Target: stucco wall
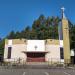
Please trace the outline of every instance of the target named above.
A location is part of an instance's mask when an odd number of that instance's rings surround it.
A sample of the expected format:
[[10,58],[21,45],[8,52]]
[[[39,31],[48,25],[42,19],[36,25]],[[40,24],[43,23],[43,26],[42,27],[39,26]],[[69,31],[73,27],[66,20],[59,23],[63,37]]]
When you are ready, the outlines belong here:
[[49,61],[56,62],[60,61],[60,49],[59,45],[46,45],[46,51],[48,52],[45,57],[46,61]]
[[5,45],[4,57],[4,61],[18,61],[20,58],[22,62],[23,60],[26,61],[26,54],[22,52],[26,50],[27,46],[23,44],[17,44],[15,45],[10,46],[12,47],[11,54],[11,59],[7,59],[8,53],[8,45]]
[[8,45],[5,45],[4,52],[4,59],[7,58],[8,52]]
[[[15,39],[13,43],[13,40],[12,42],[10,45],[9,41],[10,43],[11,41],[6,40],[4,54],[4,61],[18,61],[19,58],[25,61],[26,61],[27,56],[26,55],[24,52],[27,51],[25,52],[30,51],[41,51],[45,52],[46,51],[47,52],[45,56],[45,60],[48,61],[56,62],[60,62],[60,47],[63,47],[63,41],[56,40],[52,40],[48,39],[47,41],[45,40],[26,40],[26,43],[24,39],[23,40]],[[8,47],[12,47],[11,55],[11,59],[7,59],[8,51]],[[37,49],[35,50],[34,46],[37,46]],[[19,42],[21,43],[18,43]]]
[[[28,40],[27,43],[27,51],[31,51],[29,52],[34,51],[38,52],[39,50],[39,52],[41,51],[45,51],[45,40]],[[35,47],[36,47],[36,48],[35,49]]]

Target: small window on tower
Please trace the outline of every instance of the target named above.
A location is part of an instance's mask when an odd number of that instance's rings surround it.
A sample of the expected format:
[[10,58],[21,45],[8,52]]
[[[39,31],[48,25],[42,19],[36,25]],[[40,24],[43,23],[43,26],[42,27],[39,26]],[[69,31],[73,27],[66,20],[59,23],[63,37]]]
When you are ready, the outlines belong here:
[[7,58],[10,59],[11,57],[11,51],[12,47],[8,47],[8,54]]
[[60,58],[63,59],[64,59],[64,54],[63,49],[64,48],[60,47]]

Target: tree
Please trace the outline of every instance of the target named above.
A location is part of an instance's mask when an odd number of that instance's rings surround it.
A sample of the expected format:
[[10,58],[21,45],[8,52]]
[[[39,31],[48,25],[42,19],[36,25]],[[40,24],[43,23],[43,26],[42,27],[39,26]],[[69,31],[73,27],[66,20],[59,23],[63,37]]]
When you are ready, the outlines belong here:
[[16,37],[15,36],[15,32],[13,31],[11,31],[7,37],[9,39],[15,39]]
[[21,37],[20,32],[17,31],[15,34],[15,39],[20,39]]
[[70,23],[69,25],[70,29],[69,28],[70,36],[70,47],[71,49],[75,49],[75,25],[74,25]]
[[33,22],[32,27],[34,29],[39,29],[41,25],[45,25],[46,21],[46,19],[44,15],[40,15],[38,19]]
[[[39,19],[36,19],[33,23],[31,28],[28,26],[23,30],[21,32],[17,31],[16,33],[13,31],[11,31],[7,37],[9,39],[14,39],[17,38],[15,39],[19,38],[32,39],[58,39],[58,35],[59,37],[58,32],[58,28],[59,22],[62,20],[58,17],[53,17],[55,16],[49,17],[46,18],[44,15],[41,15],[37,18]],[[69,21],[69,25],[70,39],[70,45],[71,49],[74,48],[75,48],[75,25],[73,25],[69,20],[68,23]]]
[[30,39],[30,27],[28,25],[25,29],[24,33],[26,34],[24,35],[26,39]]
[[5,39],[2,39],[0,42],[0,55],[3,55],[4,53],[4,51]]

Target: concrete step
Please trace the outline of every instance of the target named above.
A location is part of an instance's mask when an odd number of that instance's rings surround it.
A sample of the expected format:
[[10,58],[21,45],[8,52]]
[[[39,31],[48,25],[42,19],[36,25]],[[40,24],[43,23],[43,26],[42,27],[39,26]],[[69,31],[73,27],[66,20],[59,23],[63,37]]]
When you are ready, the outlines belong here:
[[26,62],[26,65],[48,65],[48,63],[46,62]]

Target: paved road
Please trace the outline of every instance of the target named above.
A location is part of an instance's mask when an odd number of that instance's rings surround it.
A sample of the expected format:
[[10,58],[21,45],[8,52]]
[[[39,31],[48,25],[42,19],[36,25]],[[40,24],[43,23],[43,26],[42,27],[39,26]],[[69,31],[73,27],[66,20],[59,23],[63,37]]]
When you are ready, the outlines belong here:
[[0,69],[0,75],[75,75],[75,69],[71,68],[73,69],[69,69],[59,68],[52,68],[54,69],[50,68],[52,69]]

